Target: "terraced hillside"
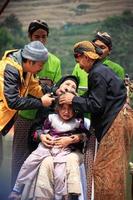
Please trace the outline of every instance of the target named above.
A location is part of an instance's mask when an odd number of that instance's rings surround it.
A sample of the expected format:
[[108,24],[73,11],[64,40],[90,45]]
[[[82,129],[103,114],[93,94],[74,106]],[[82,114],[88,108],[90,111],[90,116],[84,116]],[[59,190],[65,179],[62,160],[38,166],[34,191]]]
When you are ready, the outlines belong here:
[[[68,23],[81,23],[92,22],[100,20],[100,21],[104,19],[109,16],[122,14],[121,13],[125,10],[132,10],[133,12],[133,0],[51,0],[53,1],[47,0],[10,0],[9,4],[8,5],[2,14],[0,18],[0,21],[4,19],[7,16],[13,13],[15,14],[22,23],[24,28],[25,29],[31,20],[39,18],[44,19],[48,22],[51,27],[59,27],[64,25]],[[0,7],[5,1],[5,0],[1,0],[0,3]]]

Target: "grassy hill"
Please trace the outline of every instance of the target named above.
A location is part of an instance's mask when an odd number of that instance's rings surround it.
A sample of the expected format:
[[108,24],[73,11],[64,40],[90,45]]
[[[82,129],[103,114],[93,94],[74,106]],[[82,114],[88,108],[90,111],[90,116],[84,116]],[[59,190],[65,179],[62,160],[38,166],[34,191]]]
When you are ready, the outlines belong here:
[[[1,55],[3,54],[4,50],[12,48],[21,48],[25,44],[27,36],[27,29],[29,22],[35,19],[45,19],[48,23],[50,27],[50,33],[47,46],[49,50],[60,58],[62,63],[63,74],[71,73],[73,68],[75,64],[72,53],[73,49],[73,45],[77,42],[83,40],[92,40],[92,39],[97,31],[105,31],[109,32],[112,36],[113,40],[113,51],[111,55],[114,61],[125,67],[127,73],[133,74],[132,65],[132,56],[133,52],[131,44],[131,41],[133,41],[133,15],[124,15],[126,16],[119,15],[124,12],[122,11],[129,10],[133,11],[133,0],[78,0],[55,0],[51,1],[45,0],[18,0],[10,0],[9,4],[4,11],[1,16],[0,21],[1,22],[13,13],[21,23],[23,29],[25,33],[25,38],[20,35],[18,35],[19,31],[11,17],[10,18],[10,22],[7,24],[11,26],[11,30],[14,25],[15,29],[15,35],[14,32],[11,36],[11,32],[10,28],[7,34],[6,30],[1,30],[0,35],[1,39],[0,43],[1,51]],[[107,21],[103,27],[102,24],[109,16],[114,18]],[[0,2],[0,7],[6,1],[2,0]],[[4,37],[3,42],[2,39],[2,35]]]
[[75,65],[75,60],[73,56],[73,47],[75,43],[80,41],[83,40],[92,40],[95,34],[99,29],[101,25],[102,24],[98,22],[94,22],[96,23],[78,24],[75,25],[69,24],[59,29],[55,28],[51,28],[50,33],[50,35],[48,41],[48,46],[47,44],[48,49],[60,58],[62,63],[63,74],[69,74],[72,72],[73,68]]
[[[64,25],[69,23],[78,24],[82,24],[92,22],[100,21],[104,19],[109,16],[122,14],[121,13],[125,10],[129,10],[133,11],[133,1],[131,0],[81,0],[51,0],[53,1],[45,0],[18,0],[20,1],[15,0],[11,0],[6,8],[2,14],[0,20],[2,20],[6,17],[11,14],[15,14],[20,21],[23,25],[23,28],[26,29],[30,21],[38,18],[43,19],[47,21],[51,27],[59,27],[64,26]],[[1,0],[0,3],[0,7],[2,6],[5,1],[6,0]]]

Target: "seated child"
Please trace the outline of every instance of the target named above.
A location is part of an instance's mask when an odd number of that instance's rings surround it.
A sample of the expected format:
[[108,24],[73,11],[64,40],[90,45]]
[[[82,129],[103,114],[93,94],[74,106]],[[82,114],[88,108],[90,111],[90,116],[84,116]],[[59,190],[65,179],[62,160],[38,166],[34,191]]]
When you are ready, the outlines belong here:
[[[66,164],[67,158],[72,152],[77,154],[78,160],[76,158],[73,169],[75,170],[74,174],[69,175],[73,181],[74,191],[71,187],[71,193],[74,194],[75,199],[78,199],[78,197],[81,193],[80,180],[79,166],[83,160],[83,155],[80,149],[82,142],[76,144],[72,144],[78,141],[73,139],[77,135],[73,135],[78,133],[79,137],[79,141],[84,138],[85,138],[83,133],[89,132],[88,131],[90,123],[85,122],[90,119],[84,119],[76,117],[76,113],[72,110],[72,105],[63,104],[61,105],[57,105],[57,113],[53,114],[49,114],[48,118],[44,122],[42,130],[37,130],[35,133],[35,137],[44,137],[39,144],[37,149],[31,153],[22,166],[17,178],[14,188],[9,197],[9,199],[13,199],[16,200],[20,198],[26,183],[33,180],[37,174],[41,163],[46,157],[52,157],[53,165],[53,183],[52,188],[44,189],[44,198],[51,200],[54,198],[56,200],[60,200],[68,194],[67,185],[67,171]],[[48,137],[51,145],[45,145],[45,137]],[[53,190],[52,194],[47,190]],[[85,127],[84,124],[88,124],[88,127]],[[48,181],[49,174],[46,174]],[[73,180],[71,176],[74,176]]]

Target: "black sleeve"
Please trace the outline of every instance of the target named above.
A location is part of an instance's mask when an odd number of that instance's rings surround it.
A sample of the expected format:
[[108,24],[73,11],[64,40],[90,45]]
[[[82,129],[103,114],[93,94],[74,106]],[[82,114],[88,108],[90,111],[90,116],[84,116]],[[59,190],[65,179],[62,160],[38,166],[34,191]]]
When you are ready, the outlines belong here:
[[74,110],[81,112],[88,112],[92,113],[99,114],[104,111],[103,110],[105,106],[106,101],[107,85],[106,81],[104,79],[100,74],[96,73],[90,78],[90,89],[88,93],[88,96],[84,97],[79,97],[75,96],[72,103],[74,108]]
[[9,108],[17,110],[31,109],[43,107],[41,100],[37,98],[33,97],[27,98],[29,97],[20,97],[20,91],[19,93],[20,87],[20,82],[21,84],[20,77],[18,70],[13,67],[9,65],[7,65],[4,74],[4,95],[7,102]]

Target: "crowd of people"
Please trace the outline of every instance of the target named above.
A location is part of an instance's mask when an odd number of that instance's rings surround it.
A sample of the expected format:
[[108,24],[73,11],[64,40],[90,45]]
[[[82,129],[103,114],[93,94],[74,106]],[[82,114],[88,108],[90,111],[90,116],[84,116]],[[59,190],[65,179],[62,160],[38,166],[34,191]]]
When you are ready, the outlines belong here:
[[[133,109],[128,105],[127,98],[127,90],[124,82],[125,72],[124,68],[118,64],[112,61],[108,57],[112,50],[112,38],[107,32],[102,33],[98,32],[92,41],[80,41],[75,44],[73,50],[74,59],[77,63],[73,70],[72,75],[62,76],[61,69],[61,61],[46,48],[49,32],[48,24],[42,20],[34,20],[29,24],[28,31],[29,43],[25,45],[23,49],[17,50],[6,51],[0,63],[0,132],[3,136],[7,134],[12,126],[14,126],[11,178],[11,192],[8,198],[11,200],[17,200],[21,199],[26,200],[97,200],[125,200],[126,196],[126,177],[128,169],[128,162],[133,136]],[[85,172],[83,177],[80,173]],[[80,89],[85,88],[85,90]]]

